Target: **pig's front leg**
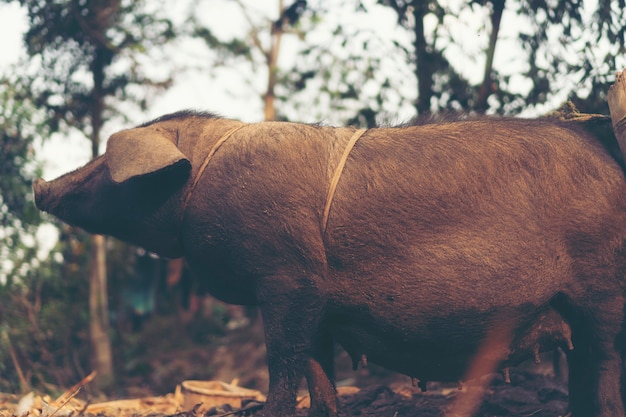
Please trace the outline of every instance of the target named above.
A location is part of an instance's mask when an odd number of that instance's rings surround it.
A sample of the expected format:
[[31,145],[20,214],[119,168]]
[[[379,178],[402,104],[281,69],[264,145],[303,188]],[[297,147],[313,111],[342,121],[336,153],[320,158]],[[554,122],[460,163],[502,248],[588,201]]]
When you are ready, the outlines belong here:
[[[296,394],[299,385],[306,371],[307,376],[314,375],[322,379],[322,389],[327,392],[329,381],[322,377],[321,367],[315,353],[319,326],[324,312],[324,300],[315,286],[316,278],[304,277],[294,278],[287,276],[271,276],[260,281],[257,291],[265,332],[270,380],[267,402],[259,416],[266,417],[290,417],[295,414]],[[326,411],[321,416],[336,417],[336,406]],[[315,387],[310,387],[311,396],[317,398]],[[320,412],[321,408],[317,406],[311,411]],[[312,405],[317,401],[312,398]],[[313,385],[317,382],[313,377]]]

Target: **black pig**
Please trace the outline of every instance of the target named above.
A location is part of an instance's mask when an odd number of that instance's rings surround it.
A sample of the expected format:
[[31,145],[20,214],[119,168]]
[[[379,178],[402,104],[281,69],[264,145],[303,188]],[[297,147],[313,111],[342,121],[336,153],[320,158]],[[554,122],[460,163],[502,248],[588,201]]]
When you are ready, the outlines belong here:
[[49,182],[38,180],[34,187],[38,207],[90,232],[112,235],[168,257],[185,257],[200,283],[216,297],[230,303],[259,305],[264,320],[270,376],[268,401],[260,416],[292,417],[298,384],[306,375],[312,399],[310,415],[334,417],[337,411],[333,374],[333,342],[339,342],[357,362],[362,358],[421,380],[461,380],[486,337],[495,328],[505,329],[493,350],[502,363],[531,356],[536,351],[561,345],[568,353],[571,416],[624,416],[624,324],[626,256],[626,183],[623,170],[602,144],[603,140],[573,121],[490,118],[365,131],[279,122],[248,124],[196,112],[178,112],[111,136],[104,155],[76,171]]

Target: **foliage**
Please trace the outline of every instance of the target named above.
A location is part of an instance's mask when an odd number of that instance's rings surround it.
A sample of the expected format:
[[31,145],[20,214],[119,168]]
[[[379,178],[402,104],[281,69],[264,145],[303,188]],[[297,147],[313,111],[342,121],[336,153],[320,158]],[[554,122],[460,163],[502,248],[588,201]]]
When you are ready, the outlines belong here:
[[12,75],[5,76],[0,82],[0,143],[2,147],[0,154],[0,263],[0,354],[0,390],[7,392],[25,391],[34,386],[44,389],[51,384],[63,387],[74,383],[86,365],[85,322],[86,281],[77,275],[78,264],[87,262],[85,257],[71,257],[69,253],[78,251],[77,242],[68,242],[69,234],[64,236],[50,257],[43,258],[35,235],[42,220],[33,203],[31,187],[33,179],[39,176],[41,169],[35,158],[35,150],[41,143],[41,138],[49,135],[45,114],[37,108],[30,94],[31,82],[13,71]]
[[[201,40],[217,57],[208,65],[206,73],[212,74],[213,69],[220,66],[231,66],[242,63],[250,73],[256,75],[258,67],[262,67],[267,74],[267,80],[263,92],[258,94],[263,99],[264,120],[275,120],[279,118],[275,104],[277,94],[276,89],[279,83],[279,74],[288,70],[279,67],[279,58],[283,53],[283,35],[294,35],[302,38],[302,34],[298,27],[300,21],[309,11],[306,0],[296,0],[285,6],[282,1],[278,1],[276,17],[269,17],[269,15],[259,14],[251,2],[245,2],[241,0],[234,0],[242,17],[247,23],[247,33],[239,37],[224,39],[214,33],[202,19],[198,18],[200,7],[208,2],[196,1],[188,23],[190,29],[185,33],[190,37]],[[247,81],[254,90],[253,82]]]
[[[50,256],[19,272],[19,278],[10,281],[0,287],[0,315],[2,322],[0,329],[0,390],[6,392],[25,392],[33,387],[50,392],[73,385],[90,371],[87,335],[87,298],[88,282],[81,274],[82,267],[87,261],[87,250],[77,237],[77,232],[66,227]],[[35,253],[29,253],[29,259],[38,259]]]
[[40,216],[33,203],[31,188],[32,179],[36,177],[40,170],[35,160],[35,147],[38,133],[46,131],[41,112],[37,110],[27,96],[28,86],[19,76],[13,75],[0,78],[0,224],[0,284],[5,283],[13,278],[6,270],[12,268],[19,269],[24,264],[29,262],[27,253],[34,245],[33,234],[36,226],[40,221]]
[[0,382],[0,387],[19,382],[20,387],[11,387],[25,389],[28,384],[25,380],[26,376],[17,377],[19,367],[11,366],[11,362],[22,341],[17,339],[11,342],[16,332],[23,335],[31,333],[16,330],[21,327],[16,321],[23,321],[29,316],[26,311],[32,304],[26,301],[28,297],[23,294],[31,288],[29,276],[38,270],[35,243],[33,236],[36,226],[40,222],[40,217],[32,202],[30,187],[38,168],[34,161],[34,148],[36,140],[37,121],[40,116],[30,100],[25,96],[27,89],[23,79],[13,75],[4,77],[0,81],[0,256],[0,297],[3,301],[0,305],[0,373],[4,377]]
[[22,198],[26,194],[30,194],[30,180],[38,171],[34,164],[34,146],[36,131],[44,128],[41,122],[41,116],[33,106],[32,102],[24,94],[28,86],[23,85],[23,81],[14,76],[8,76],[0,80],[0,136],[2,147],[0,155],[0,184],[2,204],[6,206],[0,219],[0,224],[4,227],[9,226],[17,218],[22,219],[27,223],[36,223],[39,216],[27,199]]
[[[543,102],[560,89],[567,88],[570,98],[578,102],[585,101],[597,104],[588,109],[593,112],[607,113],[606,104],[598,108],[599,103],[606,103],[606,95],[609,85],[613,82],[625,45],[626,11],[623,1],[600,0],[595,5],[595,9],[591,9],[590,3],[579,0],[565,0],[554,3],[534,0],[520,0],[515,6],[516,13],[525,18],[527,30],[520,31],[519,40],[527,54],[528,68],[524,75],[533,82],[526,101],[530,105]],[[563,80],[567,80],[565,86]]]
[[[415,83],[409,66],[405,64],[408,51],[408,38],[396,34],[388,36],[369,23],[373,20],[365,8],[354,10],[354,4],[339,2],[312,4],[299,23],[298,30],[306,35],[306,42],[294,62],[294,67],[282,71],[279,93],[281,114],[287,119],[314,122],[322,120],[334,124],[344,123],[366,127],[372,127],[381,123],[394,122],[400,112],[405,114],[415,99]],[[348,22],[336,17],[350,14],[354,17]],[[392,49],[398,54],[388,54]]]
[[[316,25],[332,35],[321,39],[312,25],[302,30],[307,36],[307,45],[300,53],[295,70],[284,74],[282,101],[285,108],[294,108],[308,120],[313,109],[323,119],[332,114],[341,118],[330,122],[370,126],[394,119],[389,114],[404,114],[407,102],[412,104],[417,114],[442,111],[485,112],[503,114],[516,114],[529,109],[569,98],[599,113],[607,113],[604,95],[620,63],[624,48],[625,9],[607,0],[595,4],[578,0],[552,2],[525,0],[469,0],[462,2],[439,0],[362,0],[349,3],[308,2],[309,14],[315,15]],[[399,31],[388,28],[384,34],[381,7],[393,11]],[[375,26],[354,25],[372,15],[381,16]],[[350,21],[335,17],[351,15]]]
[[33,84],[33,95],[37,106],[46,109],[53,130],[58,130],[60,123],[75,128],[93,138],[94,130],[101,128],[102,122],[124,115],[111,103],[104,103],[105,98],[137,103],[142,110],[146,108],[148,97],[136,86],[160,89],[169,86],[169,77],[147,78],[140,56],[174,38],[175,34],[172,24],[168,19],[160,17],[156,11],[146,9],[145,1],[99,0],[68,0],[64,1],[38,0],[20,0],[19,3],[27,9],[30,25],[24,39],[29,57],[40,57],[33,71],[38,82]]
[[[114,105],[114,101],[137,105],[140,109],[145,109],[149,95],[145,92],[168,87],[170,79],[166,74],[148,76],[143,61],[150,50],[175,37],[172,23],[155,9],[150,10],[143,1],[109,0],[69,0],[63,1],[41,0],[19,0],[20,4],[27,10],[30,26],[23,39],[30,59],[26,67],[29,80],[28,98],[34,106],[45,110],[45,120],[50,131],[64,131],[75,129],[89,137],[94,158],[99,154],[101,133],[104,124],[117,117],[125,118],[128,107]],[[105,270],[104,240],[93,236],[91,248],[94,256],[80,264],[80,275],[89,276],[90,333],[94,364],[105,384],[111,382],[112,370],[108,329],[107,293],[106,278],[101,276]],[[99,265],[89,269],[90,273],[86,273],[89,263]],[[75,236],[86,238],[83,233]]]
[[[86,232],[67,226],[59,225],[61,231],[58,242],[49,255],[19,272],[19,279],[13,279],[0,287],[0,316],[2,320],[0,327],[0,392],[25,392],[33,387],[46,392],[55,393],[71,386],[91,372],[93,366],[90,359],[88,299],[89,290],[88,271],[91,243]],[[120,303],[115,296],[121,283],[134,279],[133,257],[128,245],[112,240],[108,260],[108,268],[112,271],[111,311],[116,312]],[[123,338],[116,337],[114,347],[122,358],[134,349],[132,345],[125,346],[131,335]],[[122,377],[132,371],[124,361],[118,361],[117,365]],[[25,259],[38,259],[34,248],[25,255]]]

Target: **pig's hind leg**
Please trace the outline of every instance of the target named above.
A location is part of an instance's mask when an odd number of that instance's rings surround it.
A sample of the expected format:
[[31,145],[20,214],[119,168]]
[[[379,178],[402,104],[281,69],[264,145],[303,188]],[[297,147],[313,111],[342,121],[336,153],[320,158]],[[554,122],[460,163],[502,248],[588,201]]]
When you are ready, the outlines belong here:
[[312,352],[307,364],[306,373],[306,378],[308,383],[311,400],[309,413],[309,417],[337,417],[337,395],[334,383],[334,343],[331,335],[321,330],[315,338]]
[[567,357],[569,372],[569,404],[572,417],[594,416],[599,417],[624,417],[624,403],[622,398],[624,338],[623,324],[624,318],[624,307],[623,298],[614,294],[607,294],[593,307],[580,310],[571,316],[573,350],[567,352]]

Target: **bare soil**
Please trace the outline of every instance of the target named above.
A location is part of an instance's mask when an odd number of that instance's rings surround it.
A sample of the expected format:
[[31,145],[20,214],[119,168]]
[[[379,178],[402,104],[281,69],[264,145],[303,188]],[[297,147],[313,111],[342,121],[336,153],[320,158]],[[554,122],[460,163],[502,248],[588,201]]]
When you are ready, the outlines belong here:
[[[376,417],[407,417],[411,416],[429,417],[454,415],[465,416],[555,417],[567,414],[567,389],[564,376],[555,376],[552,353],[543,355],[541,363],[528,362],[510,370],[510,383],[506,383],[502,374],[494,374],[459,388],[456,384],[428,383],[426,393],[413,385],[410,378],[388,371],[373,364],[354,372],[350,358],[338,348],[336,361],[337,383],[340,387],[359,387],[359,392],[339,395],[341,417],[369,416]],[[267,392],[267,372],[261,325],[257,322],[251,326],[228,333],[215,344],[206,349],[195,348],[183,355],[177,355],[178,364],[176,373],[169,376],[169,382],[180,383],[184,373],[188,378],[202,376],[190,374],[200,361],[212,373],[208,379],[227,381],[238,379],[240,386]],[[174,415],[178,417],[199,417],[191,411]],[[307,416],[308,408],[298,408],[297,417]],[[304,381],[299,392],[304,395],[308,392]],[[153,367],[172,366],[164,361],[159,365],[155,363]],[[253,410],[237,415],[254,415]],[[213,412],[227,411],[218,409]],[[145,385],[154,385],[147,381]]]
[[[163,334],[164,323],[155,323],[153,329],[149,327],[136,336],[134,348],[144,353],[139,358],[124,364],[126,371],[106,397],[96,396],[86,385],[72,408],[71,416],[126,417],[200,417],[220,415],[230,410],[219,407],[207,413],[181,409],[173,399],[176,388],[182,381],[192,379],[230,381],[237,380],[239,386],[267,392],[268,377],[261,324],[257,322],[250,326],[225,333],[200,343],[196,340],[192,343],[182,333],[194,332],[193,328],[173,327],[166,338]],[[510,370],[510,383],[506,383],[502,374],[493,374],[459,388],[456,384],[428,383],[426,393],[414,386],[408,377],[390,372],[373,364],[354,371],[349,357],[338,348],[336,360],[337,383],[338,387],[357,387],[348,389],[340,388],[340,417],[435,417],[444,416],[467,417],[471,416],[484,417],[506,416],[515,417],[553,417],[567,415],[567,389],[564,376],[555,376],[552,354],[543,355],[542,364],[528,363]],[[120,399],[140,399],[154,396],[165,405],[159,407],[140,400],[137,407],[123,410],[104,410],[93,413],[87,412],[86,405]],[[0,417],[11,417],[20,397],[0,397]],[[27,417],[46,415],[41,406],[33,405],[34,410]],[[258,403],[248,411],[230,415],[251,415],[263,405]],[[307,416],[308,408],[298,408],[297,417]],[[306,384],[304,380],[299,393],[306,395]]]

